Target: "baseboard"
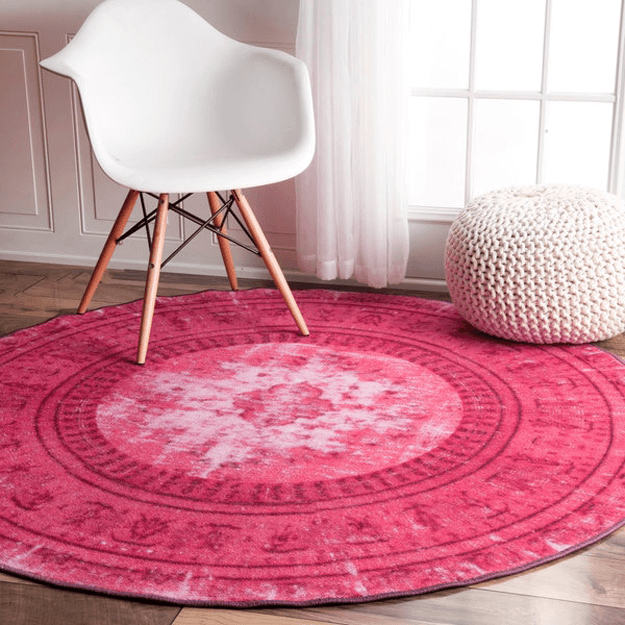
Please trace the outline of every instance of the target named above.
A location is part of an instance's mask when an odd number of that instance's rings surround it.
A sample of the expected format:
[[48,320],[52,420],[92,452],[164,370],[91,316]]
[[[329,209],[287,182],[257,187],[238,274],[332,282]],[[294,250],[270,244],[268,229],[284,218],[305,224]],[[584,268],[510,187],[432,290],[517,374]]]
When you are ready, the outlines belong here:
[[[93,257],[73,256],[45,253],[36,253],[12,251],[1,251],[0,260],[5,260],[84,267],[89,268],[93,267],[95,263]],[[392,290],[433,292],[442,293],[448,292],[445,280],[415,277],[406,277],[402,283],[390,286]],[[167,266],[167,273],[227,277],[223,265],[201,264],[179,262]],[[296,269],[284,269],[284,274],[289,281],[310,284],[316,284],[327,287],[331,285],[350,287],[360,287],[364,286],[353,280],[341,280],[325,281]],[[270,278],[267,270],[263,267],[245,266],[237,265],[236,269],[238,277],[257,280]],[[114,257],[110,262],[109,267],[113,269],[145,270],[145,260],[132,260],[116,261]],[[380,289],[381,293],[386,289]]]

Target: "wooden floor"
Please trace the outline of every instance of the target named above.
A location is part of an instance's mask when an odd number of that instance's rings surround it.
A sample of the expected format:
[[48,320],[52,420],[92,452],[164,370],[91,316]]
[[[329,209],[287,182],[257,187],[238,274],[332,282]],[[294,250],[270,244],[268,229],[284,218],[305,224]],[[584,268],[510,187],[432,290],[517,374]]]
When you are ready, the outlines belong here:
[[[199,609],[123,600],[55,588],[0,574],[0,625],[308,625],[317,624],[372,625],[592,625],[625,623],[625,528],[601,542],[574,555],[526,573],[457,590],[441,592],[420,597],[347,606],[336,606],[299,609],[265,609],[243,610]],[[79,268],[0,261],[0,335],[41,322],[60,314],[71,313],[75,310],[90,272]],[[142,275],[138,272],[111,271],[107,274],[94,299],[93,306],[109,305],[141,298],[143,291]],[[226,289],[225,280],[183,276],[163,275],[159,294],[178,294],[212,288]],[[606,348],[625,357],[625,337],[621,336],[603,344]],[[265,286],[265,283],[249,282],[242,286]]]

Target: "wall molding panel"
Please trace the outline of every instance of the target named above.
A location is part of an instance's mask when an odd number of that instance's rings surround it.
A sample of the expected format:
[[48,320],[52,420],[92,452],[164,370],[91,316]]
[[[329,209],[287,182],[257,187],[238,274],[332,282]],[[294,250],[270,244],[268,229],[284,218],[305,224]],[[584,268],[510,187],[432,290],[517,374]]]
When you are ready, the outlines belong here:
[[43,103],[38,64],[39,56],[39,43],[37,33],[0,31],[0,143],[5,149],[0,170],[0,187],[2,194],[0,205],[0,228],[48,231],[53,229],[49,182]]

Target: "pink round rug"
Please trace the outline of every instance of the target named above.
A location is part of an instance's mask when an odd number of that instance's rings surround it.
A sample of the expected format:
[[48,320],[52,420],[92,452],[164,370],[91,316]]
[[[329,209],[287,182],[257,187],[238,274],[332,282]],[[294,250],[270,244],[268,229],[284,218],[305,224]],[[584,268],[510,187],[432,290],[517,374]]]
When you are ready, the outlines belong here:
[[450,304],[406,297],[304,290],[296,294],[312,336],[300,337],[278,293],[258,290],[158,299],[147,365],[134,364],[141,303],[135,303],[57,319],[0,339],[0,567],[7,571],[66,586],[186,604],[235,606],[351,602],[406,595],[472,583],[532,567],[579,549],[622,526],[625,516],[625,364],[593,346],[549,347],[516,344],[490,338],[471,329]]

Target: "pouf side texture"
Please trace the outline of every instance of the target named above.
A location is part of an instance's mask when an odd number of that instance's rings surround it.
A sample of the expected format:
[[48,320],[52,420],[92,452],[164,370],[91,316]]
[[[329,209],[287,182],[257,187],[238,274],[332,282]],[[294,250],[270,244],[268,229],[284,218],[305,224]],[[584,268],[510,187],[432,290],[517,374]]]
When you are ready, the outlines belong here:
[[606,192],[567,185],[534,185],[493,191],[476,198],[462,211],[450,228],[445,251],[445,269],[448,288],[454,305],[468,322],[483,332],[514,341],[540,343],[581,343],[605,340],[625,331],[625,212],[618,198]]

